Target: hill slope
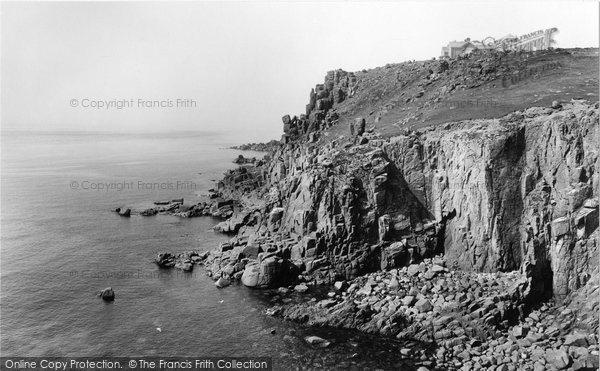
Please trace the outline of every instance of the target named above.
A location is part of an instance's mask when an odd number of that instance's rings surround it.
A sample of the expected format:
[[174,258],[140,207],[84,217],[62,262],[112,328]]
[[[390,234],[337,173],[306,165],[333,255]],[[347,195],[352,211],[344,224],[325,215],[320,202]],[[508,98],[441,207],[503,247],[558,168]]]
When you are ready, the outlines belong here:
[[[415,129],[442,123],[470,119],[500,117],[512,112],[535,106],[550,106],[553,101],[563,102],[572,99],[598,100],[598,49],[569,49],[522,53],[511,53],[479,52],[462,59],[446,61],[438,60],[399,63],[353,73],[348,73],[340,70],[330,72],[323,83],[316,86],[317,98],[321,95],[319,89],[324,88],[332,108],[322,110],[321,116],[332,116],[338,122],[326,131],[331,138],[348,134],[348,124],[358,117],[366,118],[367,127],[374,126],[376,131],[387,137],[402,133],[404,129]],[[348,82],[332,82],[334,75],[349,75]],[[308,112],[307,121],[314,121],[316,108]],[[337,88],[343,91],[343,100],[333,96]]]

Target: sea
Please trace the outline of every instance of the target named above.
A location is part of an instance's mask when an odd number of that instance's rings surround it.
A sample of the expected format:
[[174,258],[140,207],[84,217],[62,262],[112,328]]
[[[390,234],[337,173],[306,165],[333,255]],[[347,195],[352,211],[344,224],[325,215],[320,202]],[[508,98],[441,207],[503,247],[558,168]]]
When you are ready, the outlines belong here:
[[[184,218],[166,215],[120,217],[113,209],[126,206],[134,211],[150,207],[154,201],[182,198],[187,205],[201,201],[227,170],[234,167],[232,160],[243,152],[227,149],[234,144],[224,134],[206,133],[130,134],[61,132],[3,132],[1,137],[0,270],[0,355],[4,357],[109,357],[114,356],[137,357],[272,357],[274,369],[411,369],[400,358],[401,343],[348,330],[309,327],[267,316],[264,309],[283,300],[307,300],[299,296],[283,297],[275,290],[253,290],[237,284],[219,290],[199,265],[191,272],[161,269],[152,261],[159,252],[203,251],[212,249],[231,237],[213,232],[212,228],[219,220],[209,217]],[[320,336],[332,342],[328,348],[316,348],[303,341],[309,335]],[[113,287],[116,297],[114,302],[105,302],[96,295],[105,287]],[[249,153],[243,155],[262,157],[263,153]]]

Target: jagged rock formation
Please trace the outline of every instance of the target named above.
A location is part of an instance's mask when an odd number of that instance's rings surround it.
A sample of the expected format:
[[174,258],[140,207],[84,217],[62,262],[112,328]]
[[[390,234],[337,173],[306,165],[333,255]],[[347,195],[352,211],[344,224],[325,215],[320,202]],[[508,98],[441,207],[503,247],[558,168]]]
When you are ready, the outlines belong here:
[[[284,310],[291,317],[313,313],[324,324],[356,328],[391,335],[423,333],[418,314],[407,320],[398,311],[401,306],[442,317],[446,310],[471,316],[500,337],[518,321],[527,321],[530,315],[553,319],[584,317],[586,331],[597,331],[590,318],[597,318],[597,300],[580,310],[571,307],[569,314],[549,314],[558,306],[582,302],[582,293],[597,293],[598,267],[599,127],[598,104],[580,99],[554,102],[557,93],[548,94],[552,104],[474,112],[476,119],[467,119],[439,106],[449,99],[470,92],[486,95],[519,68],[555,59],[586,72],[590,67],[567,51],[519,55],[476,54],[460,61],[411,62],[353,74],[339,70],[328,73],[324,82],[312,90],[305,115],[284,115],[282,144],[261,161],[230,171],[217,186],[220,197],[238,200],[241,207],[215,229],[235,234],[232,240],[198,259],[215,279],[223,277],[238,279],[246,286],[257,288],[290,287],[303,292],[312,284],[332,283],[339,280],[353,280],[368,297],[377,285],[377,300],[367,298],[357,313],[353,300],[358,293],[348,288],[348,296],[302,309],[293,306]],[[553,72],[541,71],[535,86],[517,79],[512,94],[548,87]],[[587,356],[569,354],[563,349],[542,358],[559,369],[575,358],[587,363]],[[414,267],[441,253],[445,265],[416,272],[430,284],[414,279]],[[396,282],[376,280],[366,285],[360,276],[380,270],[394,273]],[[473,284],[452,285],[447,282],[467,278],[497,287],[487,296]],[[409,291],[412,286],[427,290],[438,287],[436,295],[454,287],[443,299]],[[542,352],[549,347],[544,329],[527,343],[538,343]],[[456,347],[464,333],[452,326],[448,348]],[[479,293],[468,304],[459,293],[469,288]],[[599,85],[597,81],[578,77],[579,88]],[[329,310],[340,304],[348,317],[341,318]],[[387,285],[393,285],[396,298],[378,295],[389,292]],[[513,355],[514,347],[494,344]],[[539,313],[542,301],[554,305]],[[449,114],[440,125],[440,112]],[[561,329],[565,335],[572,327]],[[495,286],[489,281],[502,280]]]
[[[340,276],[349,279],[365,272],[408,264],[443,251],[450,266],[463,270],[489,272],[519,270],[524,263],[532,280],[532,294],[563,297],[586,282],[595,267],[591,262],[597,254],[598,198],[598,151],[595,145],[598,132],[597,106],[575,101],[560,109],[533,108],[498,119],[461,122],[384,139],[376,133],[363,133],[366,143],[362,145],[333,141],[321,146],[308,143],[290,143],[273,153],[272,160],[257,168],[232,177],[240,182],[245,179],[252,184],[248,188],[264,201],[253,209],[236,213],[227,223],[235,226],[224,230],[230,232],[243,231],[234,242],[241,247],[247,246],[250,238],[260,251],[271,251],[292,262],[303,272],[329,282]],[[257,177],[265,184],[257,188]]]
[[337,123],[339,117],[334,110],[330,110],[334,105],[343,102],[347,97],[351,97],[354,94],[356,85],[356,77],[354,73],[341,70],[328,71],[323,84],[317,84],[315,88],[310,91],[309,102],[306,107],[306,113],[299,116],[290,117],[290,115],[286,115],[282,117],[284,134],[281,140],[285,143],[294,140],[303,135],[307,135],[311,142],[316,141],[318,137],[317,132],[324,130]]

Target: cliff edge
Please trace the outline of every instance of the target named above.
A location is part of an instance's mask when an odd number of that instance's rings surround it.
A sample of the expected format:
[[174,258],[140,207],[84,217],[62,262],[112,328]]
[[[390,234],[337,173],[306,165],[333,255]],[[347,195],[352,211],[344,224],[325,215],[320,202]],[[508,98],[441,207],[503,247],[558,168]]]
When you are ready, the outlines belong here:
[[[233,170],[217,185],[221,195],[241,201],[242,208],[217,229],[236,233],[232,240],[208,254],[204,264],[215,278],[225,276],[240,279],[246,286],[258,288],[290,287],[304,292],[312,285],[336,283],[336,289],[325,302],[278,306],[272,313],[311,324],[348,327],[400,337],[427,336],[429,324],[450,331],[441,338],[431,335],[432,343],[443,340],[447,350],[457,346],[456,337],[477,335],[476,325],[462,324],[465,318],[480,322],[496,338],[505,338],[510,330],[516,345],[527,348],[527,367],[566,369],[576,363],[581,368],[597,368],[599,175],[598,49],[577,49],[522,53],[479,52],[463,59],[408,62],[360,72],[331,71],[310,93],[306,112],[296,116],[284,115],[282,144],[258,165]],[[564,338],[558,343],[547,342],[559,336],[573,336],[575,330],[585,333],[576,354]],[[551,331],[536,324],[544,320],[569,322],[565,317],[585,319]],[[514,335],[515,324],[532,322],[533,329]],[[489,289],[460,294],[479,285],[489,285]],[[537,345],[544,356],[530,356]],[[438,359],[437,366],[455,367]],[[565,354],[546,353],[554,347]]]

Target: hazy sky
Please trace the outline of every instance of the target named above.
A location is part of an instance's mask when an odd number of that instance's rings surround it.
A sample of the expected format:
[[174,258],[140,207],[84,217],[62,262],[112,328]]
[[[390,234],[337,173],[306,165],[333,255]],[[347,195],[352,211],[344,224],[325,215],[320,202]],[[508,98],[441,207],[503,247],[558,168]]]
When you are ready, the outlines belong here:
[[[413,59],[427,59],[439,55],[441,46],[452,40],[481,39],[487,36],[500,37],[510,33],[517,35],[551,27],[558,27],[557,47],[598,47],[598,6],[595,2],[559,2],[485,2],[472,3],[348,2],[236,2],[164,3],[160,2],[108,3],[2,3],[1,8],[1,119],[3,130],[72,130],[146,132],[202,130],[227,131],[251,140],[279,138],[282,132],[281,115],[288,113],[303,113],[311,87],[322,81],[327,71],[339,68],[352,71]],[[197,107],[139,107],[138,99],[171,101],[175,106],[178,98],[196,100]],[[122,109],[83,107],[98,101],[131,100],[134,105]]]

